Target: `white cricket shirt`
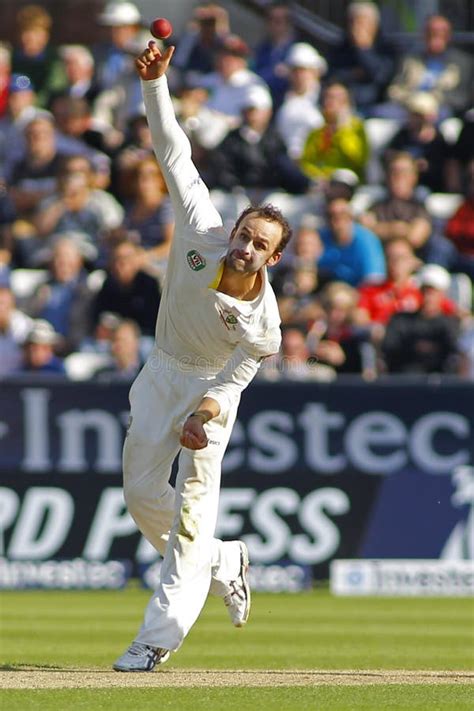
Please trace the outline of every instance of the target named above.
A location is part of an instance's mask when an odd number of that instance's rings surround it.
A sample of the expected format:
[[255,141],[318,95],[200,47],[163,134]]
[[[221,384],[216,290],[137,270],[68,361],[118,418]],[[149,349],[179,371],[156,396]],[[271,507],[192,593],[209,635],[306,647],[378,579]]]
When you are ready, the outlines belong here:
[[222,411],[227,410],[256,374],[261,358],[278,352],[281,339],[279,314],[276,299],[264,268],[261,292],[253,301],[244,301],[217,291],[223,267],[223,258],[227,251],[229,238],[223,227],[222,220],[212,203],[208,191],[191,159],[191,147],[189,141],[176,120],[165,76],[141,83],[155,153],[166,181],[175,212],[175,232],[170,252],[156,328],[156,346],[173,358],[177,368],[212,379],[206,395],[218,401]]

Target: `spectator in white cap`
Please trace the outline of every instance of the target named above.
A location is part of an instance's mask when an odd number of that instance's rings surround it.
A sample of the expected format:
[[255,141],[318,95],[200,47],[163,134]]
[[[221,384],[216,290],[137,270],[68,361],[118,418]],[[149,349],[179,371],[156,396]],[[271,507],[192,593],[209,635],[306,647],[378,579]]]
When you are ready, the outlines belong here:
[[214,186],[226,190],[231,190],[239,186],[244,187],[249,191],[253,200],[258,201],[264,193],[279,187],[291,193],[304,192],[308,186],[308,182],[299,169],[289,158],[284,144],[272,123],[272,100],[268,90],[261,86],[252,86],[246,92],[242,102],[242,123],[238,128],[231,131],[215,150],[210,160],[212,175],[211,179]]
[[24,359],[21,373],[29,373],[50,375],[52,374],[65,375],[65,371],[63,360],[55,355],[55,348],[58,344],[60,340],[59,336],[55,331],[53,327],[48,321],[41,319],[35,319],[33,323],[32,327],[26,339],[24,347]]
[[129,73],[132,62],[130,55],[130,50],[135,47],[141,27],[141,16],[139,10],[133,3],[113,0],[106,4],[102,12],[98,17],[98,23],[107,29],[108,40],[96,49],[97,78],[101,89],[109,89],[114,87],[124,75]]
[[402,312],[394,314],[388,324],[382,346],[382,351],[388,372],[393,373],[456,373],[459,366],[459,354],[458,343],[460,327],[458,315],[446,313],[445,304],[447,291],[450,285],[451,277],[443,267],[433,264],[428,264],[421,269],[417,276],[422,294],[422,303],[418,310],[411,312]]
[[320,92],[320,80],[327,70],[326,60],[309,44],[300,42],[293,45],[289,51],[286,62],[288,68],[290,87],[281,106],[277,111],[275,119],[277,129],[285,144],[291,158],[298,160],[301,156],[306,138],[310,130],[320,127],[324,121],[323,117],[317,106]]
[[[99,25],[104,27],[108,35],[106,41],[96,47],[94,53],[96,68],[96,77],[100,92],[94,103],[93,115],[96,122],[114,129],[116,133],[125,131],[128,121],[139,113],[142,102],[140,83],[134,69],[134,58],[139,49],[151,39],[149,31],[144,28],[139,10],[133,3],[113,0],[107,4],[97,20]],[[114,143],[120,142],[117,134],[114,138]],[[157,40],[159,46],[161,41]]]

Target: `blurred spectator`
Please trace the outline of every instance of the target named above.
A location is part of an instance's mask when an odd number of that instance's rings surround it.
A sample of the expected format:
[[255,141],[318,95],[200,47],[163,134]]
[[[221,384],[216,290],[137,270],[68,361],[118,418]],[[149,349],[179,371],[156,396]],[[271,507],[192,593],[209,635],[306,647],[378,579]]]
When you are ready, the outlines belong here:
[[386,167],[386,183],[388,190],[387,197],[369,207],[368,211],[359,217],[359,221],[365,226],[370,229],[384,242],[400,237],[407,240],[418,256],[422,256],[423,250],[429,239],[432,232],[432,220],[422,202],[416,198],[416,190],[419,172],[416,159],[408,152],[393,152],[387,156]]
[[282,285],[281,292],[277,299],[282,323],[286,325],[291,324],[309,324],[320,314],[320,308],[315,298],[320,288],[317,266],[308,264],[296,264],[286,272]]
[[392,150],[409,152],[417,162],[420,184],[424,186],[433,192],[444,192],[446,185],[446,162],[450,154],[450,148],[437,125],[438,107],[436,100],[430,93],[420,92],[412,95],[407,101],[409,112],[406,125],[402,126],[389,143],[387,147],[387,154]]
[[96,325],[92,332],[83,339],[79,348],[79,352],[89,352],[106,354],[110,352],[110,346],[113,334],[122,321],[120,316],[112,312],[104,312],[100,314]]
[[347,282],[353,286],[360,286],[363,282],[380,280],[385,278],[385,262],[381,243],[375,234],[368,229],[354,221],[349,200],[339,197],[335,197],[328,200],[327,209],[327,226],[321,228],[320,233],[323,245],[323,252],[318,264],[321,276]]
[[426,22],[424,32],[424,48],[420,53],[410,54],[404,57],[396,76],[387,91],[388,97],[395,103],[385,109],[384,115],[396,118],[404,118],[404,109],[409,108],[409,99],[415,92],[429,92],[437,102],[439,109],[439,119],[441,120],[449,116],[460,114],[469,107],[472,100],[473,66],[472,57],[455,48],[449,46],[452,33],[452,27],[450,21],[442,15],[431,15]]
[[324,185],[322,193],[326,200],[341,198],[351,201],[352,200],[359,185],[359,180],[357,175],[349,169],[340,168],[332,172],[330,180]]
[[60,47],[58,51],[59,56],[63,62],[64,69],[67,80],[66,86],[60,91],[52,93],[50,100],[50,107],[56,96],[67,96],[84,99],[92,106],[99,93],[99,87],[95,79],[95,64],[93,56],[91,52],[86,46],[79,44],[68,44]]
[[213,153],[211,160],[211,168],[213,172],[212,186],[228,190],[241,186],[247,190],[268,191],[275,188],[281,188],[291,193],[304,192],[308,186],[308,180],[290,159],[284,144],[271,123],[272,113],[271,98],[267,90],[262,87],[251,87],[243,101],[241,126],[230,132]]
[[451,271],[466,273],[474,280],[474,159],[467,166],[465,174],[465,188],[464,192],[465,198],[455,213],[448,221],[445,228],[445,235],[451,241],[455,248],[455,254],[450,265]]
[[320,310],[314,297],[319,292],[321,285],[317,264],[323,250],[321,239],[315,223],[315,219],[312,215],[304,217],[292,240],[292,250],[287,256],[282,267],[273,273],[272,286],[277,296],[282,323],[311,323],[316,317]]
[[160,290],[156,279],[143,271],[141,267],[142,263],[141,249],[131,241],[123,240],[115,244],[112,249],[110,269],[102,287],[96,297],[93,305],[94,323],[97,324],[101,313],[108,311],[115,313],[124,318],[129,318],[136,321],[144,335],[153,335],[155,328],[160,298]]
[[90,308],[93,295],[87,284],[86,274],[83,268],[83,259],[79,247],[72,239],[61,238],[54,245],[49,266],[49,276],[46,282],[40,285],[30,300],[26,310],[34,317],[47,320],[62,337],[61,352],[70,352],[77,349],[91,328]]
[[155,158],[151,156],[139,161],[128,174],[131,196],[131,200],[126,206],[123,226],[128,230],[137,232],[140,236],[140,246],[146,250],[147,260],[160,261],[167,259],[174,230],[174,214],[166,185],[159,166]]
[[23,373],[51,375],[49,374],[65,375],[66,373],[62,359],[55,354],[55,349],[60,341],[60,337],[54,330],[53,326],[47,321],[41,319],[33,320],[33,325],[26,338],[24,345],[24,353],[23,362],[20,371]]
[[112,159],[112,180],[111,191],[122,201],[129,196],[129,189],[128,180],[130,171],[134,169],[139,161],[154,155],[152,143],[151,134],[146,117],[142,110],[134,116],[130,117],[126,127],[124,141],[122,145],[116,152]]
[[110,0],[98,18],[99,24],[105,27],[108,37],[106,41],[95,48],[96,76],[100,91],[94,104],[94,117],[99,121],[107,124],[116,130],[123,131],[129,118],[137,114],[142,102],[140,83],[134,67],[134,59],[150,38],[149,32],[142,31],[140,11],[133,3],[119,0]]
[[94,188],[92,172],[90,162],[83,156],[71,156],[64,159],[58,169],[57,184],[57,190],[53,195],[43,200],[39,205],[34,219],[39,235],[45,237],[53,233],[69,231],[78,231],[87,234],[93,244],[97,245],[107,229],[113,229],[119,226],[123,217],[123,209],[114,199],[111,195]]
[[141,20],[140,10],[131,2],[116,0],[110,0],[105,6],[98,18],[98,23],[106,29],[107,38],[101,45],[97,47],[95,52],[96,74],[100,90],[111,89],[129,75],[130,66],[132,61],[132,51],[138,49],[137,42],[140,36]]
[[446,168],[447,175],[446,177],[447,187],[450,192],[462,192],[466,168],[469,163],[474,160],[474,108],[471,108],[465,115],[463,119],[462,127],[455,144],[450,146],[450,156]]
[[230,32],[228,12],[225,8],[216,3],[209,2],[201,4],[194,9],[193,16],[188,28],[179,38],[173,60],[173,67],[179,70],[184,76],[188,75],[196,81],[201,75],[213,72],[215,67],[217,51],[221,43]]
[[0,41],[0,119],[5,114],[7,107],[7,101],[9,93],[9,89],[11,70],[11,53],[8,46]]
[[124,381],[130,382],[135,379],[143,364],[140,355],[140,330],[135,321],[128,319],[123,319],[115,328],[112,335],[110,345],[110,351],[113,361],[108,365],[104,366],[97,371],[94,377],[101,381],[111,382]]
[[276,356],[265,359],[258,374],[258,378],[264,380],[316,381],[329,381],[334,379],[335,371],[327,366],[318,363],[308,348],[305,330],[299,325],[283,326],[280,353]]
[[329,79],[341,82],[350,90],[353,102],[358,112],[365,116],[372,115],[373,108],[382,98],[385,90],[393,75],[395,66],[394,49],[379,33],[380,15],[377,6],[372,2],[351,2],[347,8],[347,30],[340,44],[334,47],[328,56]]
[[450,274],[442,267],[430,264],[423,267],[419,274],[419,281],[422,294],[422,302],[420,308],[411,312],[402,312],[394,314],[388,323],[382,345],[382,353],[389,373],[456,373],[459,365],[459,321],[456,315],[447,315],[443,310],[443,303],[450,285]]
[[110,160],[108,156],[113,154],[118,145],[122,143],[123,137],[122,133],[110,128],[105,132],[94,129],[91,109],[87,101],[83,98],[59,95],[51,103],[52,112],[56,123],[56,140],[59,151],[67,155],[76,154],[84,155],[91,159],[97,173],[110,175]]
[[300,162],[302,169],[312,179],[328,179],[335,169],[346,168],[352,170],[362,181],[369,154],[369,149],[363,121],[354,114],[348,90],[342,83],[331,83],[324,88],[322,96],[322,112],[324,119],[324,124],[310,132],[306,140]]
[[357,291],[346,283],[335,281],[325,286],[320,295],[320,299],[324,314],[313,323],[308,336],[308,341],[310,349],[319,362],[330,366],[338,373],[362,373],[373,378],[376,372],[365,372],[366,368],[373,368],[373,363],[366,365],[364,358],[364,350],[369,346],[369,330],[356,324],[356,309],[358,297]]
[[21,311],[15,308],[15,299],[11,288],[5,284],[0,283],[0,378],[13,373],[20,367],[22,360],[22,347],[32,326],[33,320]]
[[62,158],[56,144],[54,119],[48,112],[43,111],[35,113],[25,126],[24,132],[26,143],[26,151],[24,157],[17,162],[12,169],[10,195],[17,211],[25,218],[29,218],[42,199],[54,193],[56,182],[56,178]]
[[30,79],[24,75],[12,74],[10,78],[6,111],[0,121],[0,174],[8,179],[10,178],[13,166],[25,156],[25,143],[24,130],[25,126],[35,113],[36,94],[33,90]]
[[281,279],[285,277],[285,270],[300,266],[312,267],[317,265],[318,260],[322,253],[323,249],[318,229],[319,220],[314,214],[307,214],[302,216],[300,223],[291,241],[291,248],[287,252],[277,267],[272,273],[272,286],[277,294],[281,293],[283,283]]
[[306,139],[310,131],[321,126],[324,120],[317,106],[320,92],[320,78],[326,72],[327,64],[324,58],[310,45],[306,43],[294,43],[289,51],[286,61],[289,73],[289,90],[275,116],[275,124],[280,135],[284,141],[291,159],[298,160],[301,156]]
[[402,237],[394,236],[385,242],[385,255],[387,267],[387,279],[379,283],[361,285],[359,289],[358,316],[359,322],[366,323],[386,324],[394,313],[416,311],[421,305],[422,295],[417,282],[413,276],[420,264],[409,241]]
[[255,47],[253,66],[254,71],[263,79],[270,89],[275,108],[278,109],[288,88],[288,78],[285,65],[289,51],[297,38],[292,22],[290,8],[286,2],[272,2],[266,10],[266,37]]
[[6,216],[5,212],[2,208],[2,200],[0,195],[0,286],[10,286],[12,255],[12,240],[8,228],[3,221]]
[[233,128],[240,124],[242,112],[250,88],[254,86],[261,86],[268,90],[266,83],[256,74],[248,68],[249,47],[238,35],[229,35],[220,45],[216,61],[216,71],[202,77],[199,81],[199,86],[206,89],[210,94],[206,105],[211,109],[227,118],[228,128]]
[[175,102],[175,109],[178,120],[191,143],[193,156],[193,160],[202,174],[206,176],[208,155],[225,137],[229,131],[238,125],[239,121],[211,108],[207,104],[209,93],[205,88],[185,82],[179,88]]
[[471,318],[465,326],[460,336],[458,343],[459,353],[460,351],[458,373],[462,377],[468,378],[474,381],[474,319]]
[[43,107],[47,106],[52,93],[65,87],[66,79],[61,61],[58,56],[57,51],[50,43],[52,19],[49,13],[38,4],[32,4],[21,7],[17,12],[16,19],[18,44],[14,47],[12,57],[12,72],[28,76],[32,82],[38,98],[38,105]]

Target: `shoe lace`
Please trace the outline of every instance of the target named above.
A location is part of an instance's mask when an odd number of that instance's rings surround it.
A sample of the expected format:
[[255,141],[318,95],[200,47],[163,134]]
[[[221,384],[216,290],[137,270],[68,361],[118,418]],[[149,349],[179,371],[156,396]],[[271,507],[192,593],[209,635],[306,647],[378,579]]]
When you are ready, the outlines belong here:
[[133,642],[130,646],[128,652],[132,655],[136,656],[140,656],[146,653],[156,653],[156,650],[149,646],[143,643],[137,642]]
[[[234,580],[229,583],[230,590],[224,597],[224,603],[228,606],[236,602],[245,600],[245,596],[243,588],[241,584],[240,585],[238,581]],[[234,599],[237,598],[237,600]]]

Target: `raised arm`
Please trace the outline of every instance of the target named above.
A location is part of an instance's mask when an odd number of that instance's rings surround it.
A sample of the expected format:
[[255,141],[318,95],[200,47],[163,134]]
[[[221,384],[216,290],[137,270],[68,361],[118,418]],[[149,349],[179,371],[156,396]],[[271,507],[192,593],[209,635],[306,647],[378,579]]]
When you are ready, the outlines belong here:
[[138,56],[135,62],[136,68],[142,82],[142,89],[148,121],[152,135],[154,151],[163,173],[173,205],[177,223],[189,223],[198,231],[204,231],[222,225],[221,217],[211,202],[208,189],[203,182],[192,160],[190,142],[176,119],[165,75],[175,48],[171,46],[162,54],[154,41],[150,41],[147,48]]

